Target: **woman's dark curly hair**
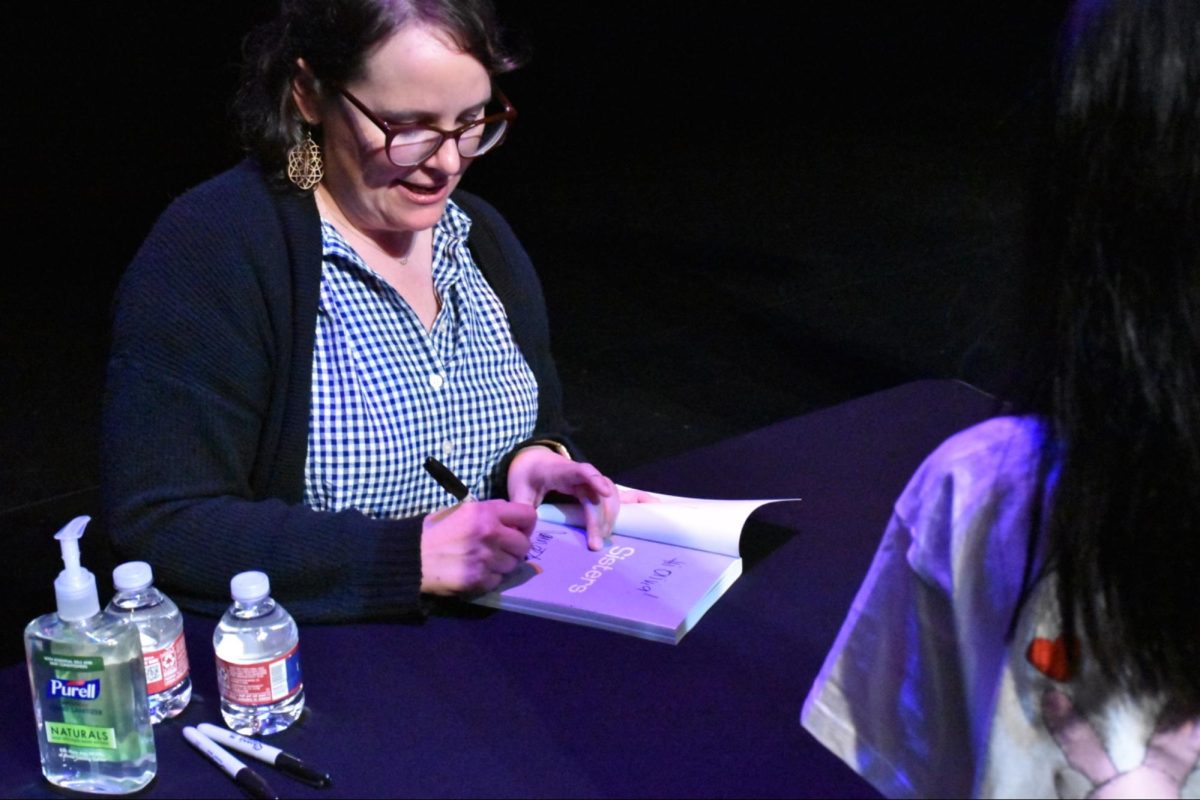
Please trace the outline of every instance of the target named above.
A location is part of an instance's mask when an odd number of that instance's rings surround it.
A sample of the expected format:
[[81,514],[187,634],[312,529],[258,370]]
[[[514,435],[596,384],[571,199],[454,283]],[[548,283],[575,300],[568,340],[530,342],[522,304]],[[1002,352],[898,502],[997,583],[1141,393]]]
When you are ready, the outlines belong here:
[[291,96],[297,59],[303,58],[320,84],[348,84],[361,76],[365,60],[375,48],[406,24],[418,22],[444,30],[463,51],[471,55],[493,76],[516,69],[521,59],[507,48],[492,4],[487,0],[282,0],[280,12],[273,20],[254,29],[245,39],[241,84],[234,102],[234,114],[243,148],[256,159],[274,182],[287,186],[285,171],[288,150],[303,139],[307,129]]

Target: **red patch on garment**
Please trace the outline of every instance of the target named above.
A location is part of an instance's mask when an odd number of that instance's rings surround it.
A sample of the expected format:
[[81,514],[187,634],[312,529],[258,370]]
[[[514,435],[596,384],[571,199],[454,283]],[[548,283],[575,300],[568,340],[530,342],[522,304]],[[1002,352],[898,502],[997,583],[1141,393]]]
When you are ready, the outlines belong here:
[[1054,639],[1035,638],[1028,647],[1026,657],[1029,663],[1043,674],[1059,682],[1066,682],[1073,676],[1075,665],[1079,657],[1078,643],[1074,641],[1065,641],[1062,636]]

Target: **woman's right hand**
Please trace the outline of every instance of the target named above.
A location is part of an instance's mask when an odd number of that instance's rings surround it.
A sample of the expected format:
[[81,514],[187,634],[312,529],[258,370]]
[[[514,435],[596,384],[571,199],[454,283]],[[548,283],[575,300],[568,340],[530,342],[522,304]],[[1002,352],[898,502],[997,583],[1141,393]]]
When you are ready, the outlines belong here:
[[421,541],[422,592],[443,596],[463,593],[489,591],[498,585],[503,576],[517,567],[523,560],[530,547],[529,539],[537,519],[536,510],[530,505],[500,500],[462,502],[452,507],[429,514],[424,518]]

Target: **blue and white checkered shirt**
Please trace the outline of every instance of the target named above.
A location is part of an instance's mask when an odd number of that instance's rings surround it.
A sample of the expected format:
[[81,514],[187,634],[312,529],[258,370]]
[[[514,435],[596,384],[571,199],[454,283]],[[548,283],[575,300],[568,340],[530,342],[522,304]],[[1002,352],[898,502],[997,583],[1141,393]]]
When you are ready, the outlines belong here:
[[433,283],[443,305],[429,333],[399,293],[369,268],[329,222],[322,221],[323,263],[313,362],[312,388],[304,503],[314,509],[335,511],[352,508],[376,518],[399,518],[424,514],[454,501],[423,468],[425,458],[432,455],[444,463],[480,497],[491,496],[493,467],[514,445],[532,434],[537,414],[537,383],[511,334],[505,310],[473,260],[466,243],[471,219],[451,201],[433,231]]

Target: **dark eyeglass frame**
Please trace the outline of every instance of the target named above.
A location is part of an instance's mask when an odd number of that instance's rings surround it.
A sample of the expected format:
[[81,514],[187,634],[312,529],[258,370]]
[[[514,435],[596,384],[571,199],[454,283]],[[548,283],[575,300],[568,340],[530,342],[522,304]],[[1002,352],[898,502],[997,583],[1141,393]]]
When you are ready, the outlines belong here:
[[[510,126],[517,116],[517,112],[508,99],[497,87],[493,86],[494,98],[500,102],[503,108],[501,112],[483,117],[449,131],[428,123],[407,123],[398,125],[390,124],[369,109],[364,103],[343,87],[337,86],[335,90],[360,111],[369,120],[385,134],[384,150],[388,158],[394,165],[405,167],[419,165],[434,155],[443,145],[447,139],[454,139],[460,155],[465,158],[476,158],[490,152],[503,143],[507,135]],[[437,134],[436,144],[432,145],[428,153],[418,160],[411,163],[397,163],[393,157],[392,144],[395,137],[401,133],[415,129],[426,130]],[[462,155],[460,138],[471,129],[500,121],[507,123],[498,139],[485,150],[470,156]]]

